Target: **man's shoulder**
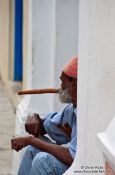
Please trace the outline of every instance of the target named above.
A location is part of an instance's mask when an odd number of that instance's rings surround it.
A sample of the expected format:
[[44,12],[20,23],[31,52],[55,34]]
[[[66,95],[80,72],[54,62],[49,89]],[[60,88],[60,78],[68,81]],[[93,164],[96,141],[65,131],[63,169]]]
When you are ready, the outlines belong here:
[[70,112],[68,111],[73,112],[74,111],[74,107],[73,104],[71,104],[67,105],[64,109],[64,111],[67,111]]
[[63,115],[67,118],[72,118],[70,117],[74,115],[74,111],[75,109],[73,105],[74,104],[70,104],[66,106],[63,111]]
[[63,121],[67,121],[70,127],[73,128],[73,124],[76,123],[76,116],[75,109],[73,105],[74,104],[70,104],[66,106],[64,111],[63,120]]

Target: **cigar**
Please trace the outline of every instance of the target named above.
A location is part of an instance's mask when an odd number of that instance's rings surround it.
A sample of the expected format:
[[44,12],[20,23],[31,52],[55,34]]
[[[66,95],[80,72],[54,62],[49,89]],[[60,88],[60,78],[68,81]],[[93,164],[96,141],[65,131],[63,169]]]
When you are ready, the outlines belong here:
[[36,89],[26,90],[22,90],[18,91],[18,95],[32,94],[38,94],[51,93],[59,93],[59,89],[51,88],[47,88],[49,89]]

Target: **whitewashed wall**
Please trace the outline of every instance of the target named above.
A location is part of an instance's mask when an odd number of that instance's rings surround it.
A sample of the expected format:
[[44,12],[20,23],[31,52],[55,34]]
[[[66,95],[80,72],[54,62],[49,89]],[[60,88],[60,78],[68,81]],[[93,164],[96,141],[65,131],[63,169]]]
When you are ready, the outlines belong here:
[[[32,73],[33,75],[32,84],[32,88],[36,88],[36,87],[40,88],[53,87],[59,87],[60,84],[59,79],[63,65],[69,60],[72,56],[77,55],[78,30],[78,11],[76,11],[77,3],[77,1],[73,0],[72,1],[66,0],[68,1],[58,0],[47,0],[49,1],[43,0],[37,0],[33,1],[33,57],[33,69]],[[63,107],[62,106],[55,96],[51,95],[44,95],[40,96],[32,96],[32,100],[31,102],[32,106],[32,110],[39,112],[46,112],[54,110],[59,110]]]
[[[79,34],[78,45],[79,67],[78,90],[78,142],[76,158],[72,167],[64,174],[68,175],[79,174],[76,170],[81,170],[81,165],[88,166],[103,166],[103,160],[101,152],[97,144],[96,134],[104,130],[114,115],[115,111],[114,107],[115,91],[115,60],[114,58],[115,54],[114,50],[115,44],[115,37],[114,33],[115,29],[115,0],[80,0],[79,7]],[[77,29],[76,25],[78,22],[78,12],[75,7],[78,7],[78,0],[67,1],[61,0],[56,1],[52,0],[44,1],[36,0],[32,1],[30,0],[29,6],[31,14],[30,17],[30,28],[33,31],[29,33],[30,40],[28,54],[29,52],[28,77],[29,81],[28,87],[38,87],[55,86],[59,85],[58,78],[58,74],[61,69],[63,64],[73,55],[77,55]],[[54,102],[55,97],[47,95],[42,98],[36,96],[24,98],[23,102],[19,105],[17,113],[17,119],[18,123],[17,127],[17,131],[22,131],[21,126],[21,120],[23,123],[23,117],[30,109],[33,111],[43,113],[56,109],[58,102]],[[102,175],[102,173],[98,173],[98,175]],[[70,28],[68,30],[68,23]],[[58,109],[63,107],[59,106]],[[46,11],[44,16],[44,10]],[[47,14],[47,20],[45,19]],[[85,173],[80,173],[81,175]]]
[[[103,1],[97,0],[80,0],[79,9],[79,32],[78,51],[79,61],[78,100],[78,147],[77,151],[76,160],[74,163],[74,170],[76,170],[76,173],[73,172],[72,174],[76,174],[83,175],[83,172],[77,174],[77,170],[85,170],[80,168],[82,166],[94,166],[94,169],[96,169],[95,166],[103,166],[103,161],[102,154],[98,146],[96,136],[98,132],[105,130],[109,122],[115,114],[115,107],[114,103],[115,95],[115,38],[115,0],[101,0]],[[104,173],[98,172],[97,175],[101,175]],[[91,168],[87,169],[91,171]]]
[[4,83],[7,84],[7,83],[9,76],[9,63],[10,51],[12,50],[9,50],[9,42],[10,44],[9,38],[10,22],[9,24],[10,16],[10,11],[9,2],[6,0],[2,1],[0,1],[0,41],[1,39],[0,46],[0,71],[1,77]]
[[[63,67],[66,62],[73,56],[77,55],[78,49],[78,0],[48,0],[29,0],[28,7],[28,11],[29,19],[28,26],[29,30],[28,35],[28,59],[27,63],[28,75],[27,88],[40,88],[55,87],[59,87],[60,83],[59,78]],[[65,106],[60,103],[56,95],[48,95],[38,95],[26,96],[19,105],[17,111],[16,130],[16,134],[25,134],[24,127],[24,122],[26,119],[28,112],[40,113],[42,117],[46,113],[53,111],[57,111],[61,110]],[[14,156],[13,173],[15,175],[18,168],[18,163],[20,159],[21,153],[20,155],[16,153]]]

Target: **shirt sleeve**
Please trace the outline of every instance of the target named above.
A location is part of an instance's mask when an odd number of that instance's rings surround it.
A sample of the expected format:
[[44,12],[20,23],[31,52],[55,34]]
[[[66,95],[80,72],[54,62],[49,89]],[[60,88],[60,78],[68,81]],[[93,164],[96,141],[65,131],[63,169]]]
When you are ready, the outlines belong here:
[[53,140],[58,144],[61,145],[61,144],[65,144],[69,142],[70,142],[70,138],[63,133],[59,128],[57,128],[56,124],[60,124],[63,116],[63,112],[61,113],[52,113],[47,115],[45,120],[43,124],[45,129],[47,133],[51,138]]
[[74,159],[76,154],[77,144],[77,126],[75,121],[73,124],[73,125],[71,137],[71,140],[69,144],[69,150],[72,157]]
[[[74,113],[73,106],[69,105],[60,113],[51,113],[47,115],[45,120],[43,124],[45,129],[47,133],[51,138],[53,140],[58,144],[60,145],[69,143],[68,146],[68,148],[73,159],[74,159],[76,153],[77,137],[77,131],[76,118],[76,114]],[[68,123],[72,130],[71,137],[72,138],[70,138],[63,133],[59,128],[57,128],[56,124],[62,124],[66,122],[68,122]]]

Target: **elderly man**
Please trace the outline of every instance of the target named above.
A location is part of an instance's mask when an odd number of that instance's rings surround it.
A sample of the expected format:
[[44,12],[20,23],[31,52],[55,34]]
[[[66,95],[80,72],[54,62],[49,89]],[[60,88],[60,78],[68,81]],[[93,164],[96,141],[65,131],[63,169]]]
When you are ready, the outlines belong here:
[[[22,159],[18,173],[18,175],[62,175],[71,165],[74,159],[76,152],[77,138],[76,125],[77,93],[77,69],[78,61],[77,57],[71,59],[66,65],[63,69],[60,78],[62,83],[61,84],[59,95],[61,102],[70,104],[61,112],[57,113],[58,112],[51,113],[45,116],[45,119],[41,119],[37,113],[32,116],[28,116],[27,120],[25,124],[25,129],[30,135],[25,136],[21,137],[17,136],[12,138],[11,142],[12,144],[12,149],[15,149],[17,151],[21,150],[23,147],[27,147]],[[45,136],[44,137],[45,133],[49,135],[53,141],[52,141]],[[67,147],[63,146],[63,144],[66,144],[69,143]]]

